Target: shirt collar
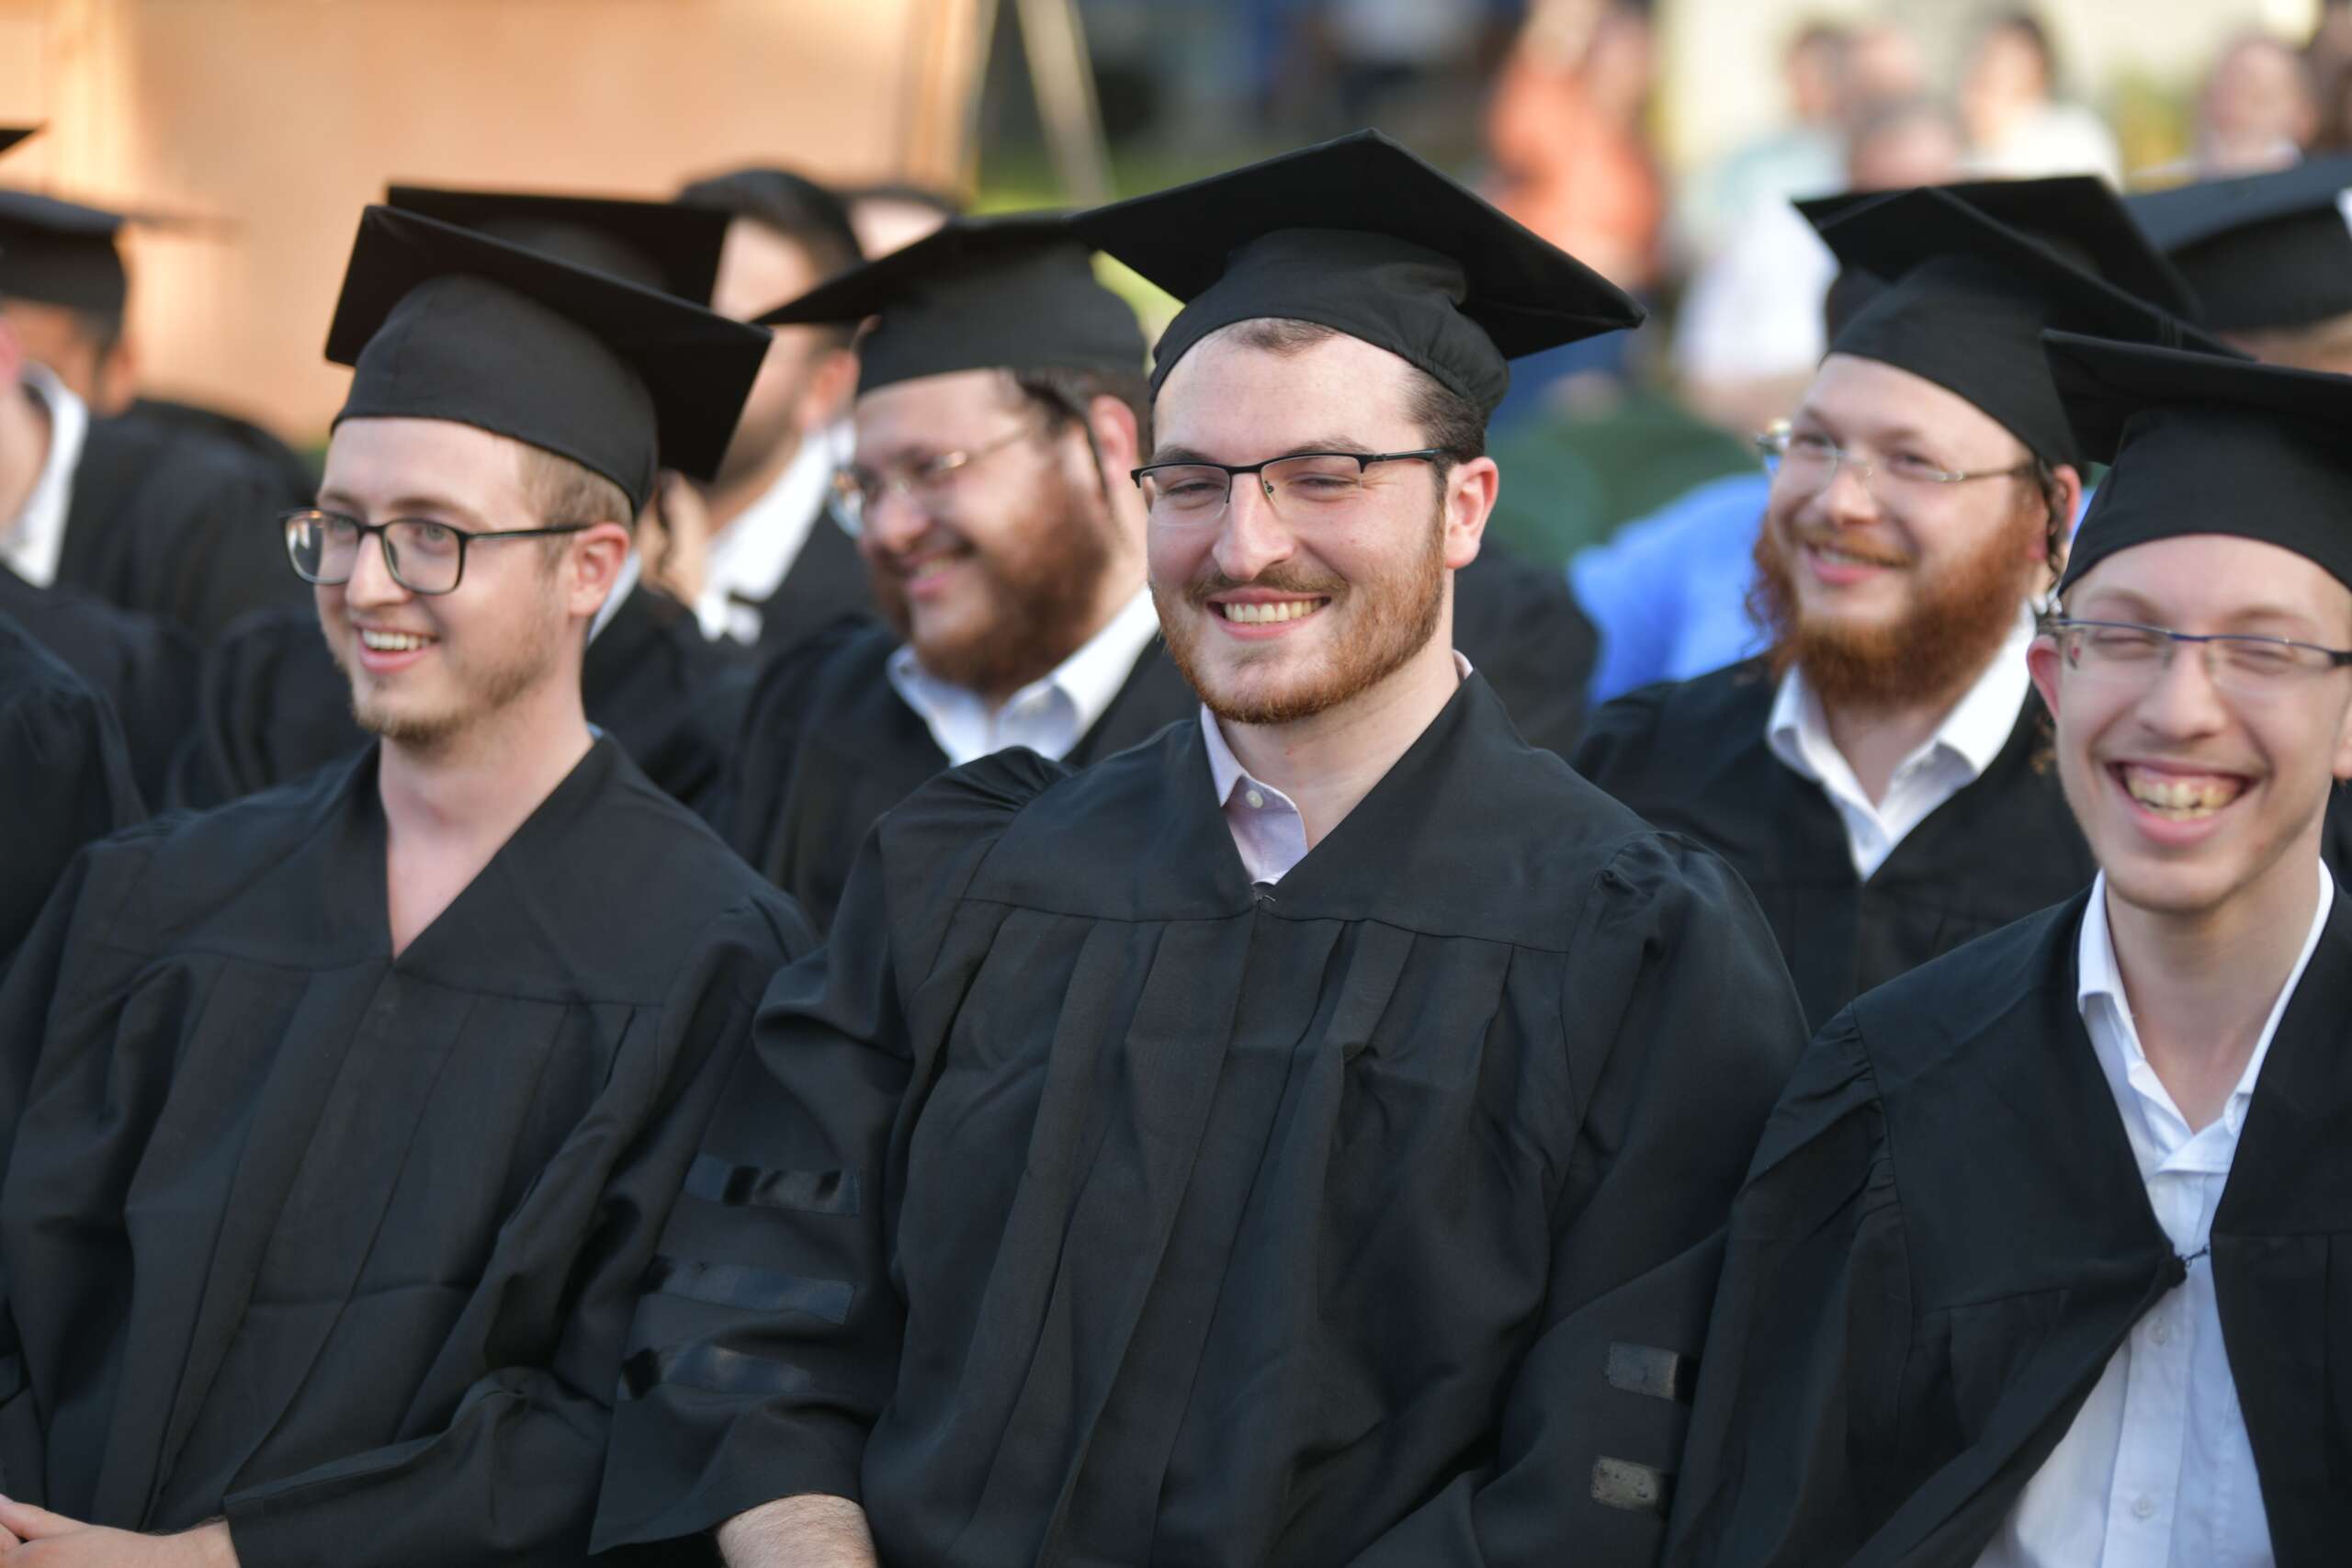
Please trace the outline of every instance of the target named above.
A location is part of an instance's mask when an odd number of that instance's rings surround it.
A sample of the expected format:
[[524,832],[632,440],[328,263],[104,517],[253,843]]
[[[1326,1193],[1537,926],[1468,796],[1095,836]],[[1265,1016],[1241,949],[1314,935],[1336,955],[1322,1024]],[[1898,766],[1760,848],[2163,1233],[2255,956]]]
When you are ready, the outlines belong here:
[[[2000,755],[2015,730],[2032,681],[2027,656],[2037,629],[2033,606],[2021,605],[2018,618],[1987,665],[1913,758],[1939,750],[1964,764],[1972,780],[1981,776]],[[1811,782],[1820,783],[1824,770],[1816,759],[1826,758],[1834,747],[1822,705],[1799,668],[1792,665],[1781,678],[1767,724],[1767,743],[1782,763]]]
[[27,361],[20,371],[23,392],[41,402],[48,415],[49,441],[43,467],[17,517],[0,535],[0,560],[37,586],[47,587],[54,582],[61,558],[75,471],[78,468],[90,420],[86,405],[47,367]]
[[[1221,806],[1229,802],[1238,789],[1249,786],[1289,803],[1283,792],[1252,778],[1237,758],[1222,732],[1221,724],[1205,703],[1200,706],[1200,721],[1216,802]],[[1475,671],[1469,660],[1457,649],[1453,653],[1458,679],[1466,681]]]
[[705,564],[705,584],[694,608],[707,637],[729,636],[737,605],[760,604],[774,596],[799,556],[813,527],[827,525],[824,503],[835,471],[844,459],[851,437],[846,421],[808,435],[779,478],[708,542]]
[[[2162,1089],[2142,1046],[2114,949],[2107,908],[2108,879],[2102,870],[2094,880],[2079,936],[2077,1008],[2096,1045],[2103,1043],[2107,1032],[2092,1026],[2093,1008],[2103,999],[2121,1026],[2116,1032],[2123,1056],[2119,1065],[2127,1082]],[[2233,1139],[2244,1121],[2255,1086],[2280,1022],[2324,931],[2335,894],[2334,877],[2324,861],[2318,864],[2319,889],[2314,910],[2301,950],[2267,1019],[2223,1114]]]

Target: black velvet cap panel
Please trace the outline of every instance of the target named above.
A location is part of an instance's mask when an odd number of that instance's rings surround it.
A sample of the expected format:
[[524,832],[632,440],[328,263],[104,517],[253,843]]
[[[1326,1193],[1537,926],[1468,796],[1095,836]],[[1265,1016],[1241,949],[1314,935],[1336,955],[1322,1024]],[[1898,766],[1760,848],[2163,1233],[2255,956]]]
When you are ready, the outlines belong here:
[[1888,288],[1848,320],[1830,343],[1830,352],[1873,359],[1922,377],[1959,395],[2003,424],[2037,456],[2054,464],[2080,462],[2071,426],[2050,378],[2040,338],[2045,328],[2080,330],[2128,340],[2191,344],[2222,354],[2230,352],[2163,309],[2110,284],[2093,272],[1939,188],[1921,188],[1860,206],[1825,222],[1821,234],[1844,266],[1890,279]]
[[327,344],[326,358],[356,368],[341,419],[399,416],[450,420],[501,434],[571,458],[613,480],[641,509],[662,466],[705,479],[715,472],[767,348],[767,334],[684,301],[475,231],[413,213],[370,206],[364,213]]
[[705,306],[710,302],[730,216],[723,211],[675,202],[394,184],[387,187],[385,204],[461,226]]
[[129,215],[22,190],[0,190],[0,295],[119,316],[127,300],[128,278],[115,239]]
[[2342,200],[2352,185],[2352,155],[2313,159],[2282,171],[2191,185],[2128,197],[2132,212],[2191,281],[2204,305],[2201,322],[2217,332],[2301,327],[2352,312],[2352,227]]
[[763,326],[874,321],[859,344],[861,394],[910,379],[976,369],[1142,371],[1146,353],[1142,333],[1131,308],[1095,277],[1090,246],[1060,213],[1027,213],[984,218],[956,218],[920,241],[840,275],[759,319]]
[[1186,303],[1157,344],[1154,389],[1191,347],[1220,328],[1250,318],[1291,318],[1319,323],[1396,354],[1490,413],[1509,386],[1508,360],[1642,322],[1644,309],[1623,290],[1379,132],[1366,130],[1203,180],[1080,213],[1072,222],[1096,244]]
[[2135,546],[2171,537],[2218,533],[2264,541],[2301,554],[2352,587],[2352,378],[2053,332],[2045,342],[2052,376],[2086,456],[2113,464],[2077,532],[2060,589],[2062,594],[2103,559]]

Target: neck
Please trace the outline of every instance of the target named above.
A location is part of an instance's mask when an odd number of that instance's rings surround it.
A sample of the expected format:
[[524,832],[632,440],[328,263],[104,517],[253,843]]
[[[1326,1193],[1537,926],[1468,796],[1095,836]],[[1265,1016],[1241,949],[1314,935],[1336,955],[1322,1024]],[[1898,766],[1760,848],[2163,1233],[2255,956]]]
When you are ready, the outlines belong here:
[[1966,685],[1922,701],[1894,705],[1822,705],[1830,739],[1847,761],[1864,793],[1874,805],[1882,801],[1896,768],[1936,733],[1970,687]]
[[488,846],[492,851],[503,844],[574,769],[592,744],[574,668],[569,681],[550,681],[553,690],[525,696],[499,712],[492,723],[482,723],[428,749],[388,739],[381,748],[378,783],[393,852],[427,846]]
[[48,461],[51,433],[51,419],[45,407],[28,389],[17,385],[11,395],[0,396],[0,532],[19,518]]
[[2191,1126],[2199,1129],[2220,1114],[2245,1067],[2308,937],[2318,895],[2316,831],[2301,836],[2256,882],[2212,908],[2183,912],[2150,909],[2129,903],[2109,883],[2105,903],[2117,963],[2143,1053]]
[[1373,789],[1453,698],[1461,682],[1453,661],[1450,603],[1435,637],[1408,662],[1374,686],[1340,705],[1291,724],[1259,726],[1218,721],[1229,747],[1249,774],[1278,789],[1298,806],[1309,847],[1320,842]]
[[807,439],[797,432],[778,443],[755,469],[711,487],[707,497],[711,536],[721,535],[741,515],[763,496],[780,480],[800,454]]

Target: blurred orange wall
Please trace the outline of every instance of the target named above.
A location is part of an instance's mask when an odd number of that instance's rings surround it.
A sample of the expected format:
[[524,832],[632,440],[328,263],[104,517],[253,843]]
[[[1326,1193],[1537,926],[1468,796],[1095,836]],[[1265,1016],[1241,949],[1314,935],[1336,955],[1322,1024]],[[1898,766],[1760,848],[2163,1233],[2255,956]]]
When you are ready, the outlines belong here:
[[338,405],[347,374],[319,356],[359,209],[390,179],[661,195],[687,176],[743,161],[777,161],[832,179],[909,177],[953,185],[964,174],[966,114],[978,61],[970,0],[0,0],[0,124],[46,120],[46,131],[0,165],[4,182],[226,220],[221,234],[135,233],[128,248],[133,271],[132,324],[153,390],[204,400],[261,418],[294,439],[317,439]]

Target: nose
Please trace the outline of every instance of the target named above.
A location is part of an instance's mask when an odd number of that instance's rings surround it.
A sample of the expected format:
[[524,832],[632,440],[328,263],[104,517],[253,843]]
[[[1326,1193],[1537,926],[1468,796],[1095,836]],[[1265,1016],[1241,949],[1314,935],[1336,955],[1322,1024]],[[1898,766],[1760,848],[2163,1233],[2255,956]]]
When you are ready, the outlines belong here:
[[932,525],[932,519],[908,497],[887,488],[863,509],[862,532],[880,551],[901,552],[912,547]]
[[1287,558],[1295,552],[1295,540],[1273,509],[1272,501],[1259,475],[1238,475],[1233,478],[1227,504],[1212,553],[1216,567],[1227,579],[1237,583],[1251,581],[1270,567]]
[[2138,716],[2152,732],[2174,739],[2192,739],[2221,731],[2230,720],[2227,706],[2212,681],[2205,644],[2175,644],[2169,660],[2162,667],[2138,705]]
[[1851,460],[1840,460],[1827,483],[1809,503],[1835,526],[1855,525],[1878,519],[1882,512],[1877,498],[1870,490],[1864,471]]
[[408,602],[413,595],[394,579],[390,570],[387,538],[382,535],[362,537],[350,578],[343,589],[347,604],[355,608],[387,605]]

